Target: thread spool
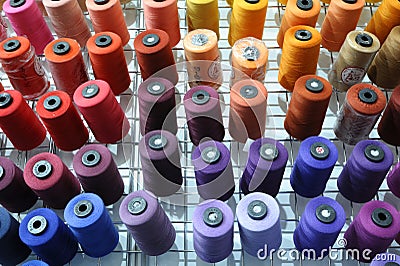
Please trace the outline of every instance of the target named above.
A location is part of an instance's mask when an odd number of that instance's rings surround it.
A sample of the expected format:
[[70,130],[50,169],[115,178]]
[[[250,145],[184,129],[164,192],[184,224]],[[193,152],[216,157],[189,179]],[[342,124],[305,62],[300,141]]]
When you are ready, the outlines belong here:
[[385,178],[393,162],[393,155],[390,149],[384,144],[378,141],[370,140],[362,140],[354,148],[346,164],[338,178],[337,184],[340,192],[346,199],[359,203],[363,203],[372,200]]
[[218,89],[223,82],[222,71],[220,59],[220,52],[218,48],[218,38],[215,32],[207,29],[198,29],[190,32],[186,35],[183,41],[189,85],[192,88],[196,86],[203,85],[212,87]]
[[346,215],[342,206],[336,201],[330,198],[324,197],[318,197],[308,202],[302,215],[299,223],[294,231],[293,238],[296,247],[300,252],[306,249],[315,251],[315,258],[321,258],[327,256],[330,248],[334,245],[346,220]]
[[78,87],[74,94],[73,100],[87,122],[96,139],[97,140],[102,143],[116,143],[125,137],[128,133],[130,129],[130,124],[121,107],[118,103],[108,83],[102,80],[93,80],[84,83]]
[[290,28],[294,26],[300,25],[304,25],[312,27],[315,27],[320,13],[321,5],[319,1],[315,0],[289,0],[286,5],[285,13],[283,15],[279,31],[277,36],[277,40],[279,47],[283,48],[283,42],[286,31]]
[[201,198],[206,199],[217,199],[222,201],[226,201],[233,195],[235,187],[232,163],[230,157],[230,151],[225,145],[220,142],[210,140],[200,143],[192,153],[192,161],[194,168],[197,187],[197,190]]
[[279,68],[278,79],[279,83],[288,91],[293,91],[297,79],[305,75],[313,75],[316,73],[321,41],[321,35],[317,30],[311,27],[299,25],[301,26],[295,26],[288,29],[285,34],[282,50],[282,55]]
[[216,35],[218,40],[220,35],[219,30],[219,19],[218,0],[186,0],[186,17],[188,28],[188,32],[190,32],[199,29],[207,29],[213,31]]
[[385,110],[378,125],[378,133],[382,140],[389,144],[396,146],[399,146],[400,144],[398,137],[400,133],[400,129],[399,125],[400,121],[400,86],[396,87],[391,95]]
[[204,261],[210,263],[215,263],[223,260],[231,254],[233,249],[233,235],[234,217],[232,211],[228,205],[221,201],[217,200],[208,200],[199,204],[195,209],[193,215],[193,243],[194,249],[198,257]]
[[96,79],[103,80],[109,84],[114,94],[115,95],[119,95],[128,89],[131,81],[120,37],[116,34],[111,32],[100,32],[88,39],[87,47],[94,74]]
[[41,144],[46,139],[46,131],[33,111],[26,102],[20,92],[15,90],[8,90],[8,91],[0,93],[0,127],[16,149],[21,150],[32,150]]
[[113,224],[109,214],[101,198],[95,194],[89,193],[84,193],[73,198],[67,205],[64,211],[64,217],[70,229],[80,244],[84,253],[91,257],[98,258],[105,256],[112,252],[118,244],[119,240],[118,232]]
[[280,213],[279,206],[275,199],[271,196],[260,192],[256,192],[246,196],[240,200],[237,206],[236,211],[238,222],[240,237],[243,250],[252,256],[257,257],[259,250],[264,250],[265,246],[267,246],[266,255],[270,255],[272,250],[279,250],[282,240],[282,235],[280,223]]
[[61,209],[66,206],[70,199],[79,194],[81,190],[79,182],[67,167],[57,155],[44,152],[36,155],[29,159],[25,167],[23,175],[26,183],[43,201],[47,205],[52,208]]
[[66,92],[60,91],[53,91],[47,93],[39,99],[36,108],[37,113],[44,124],[57,147],[65,151],[73,151],[83,146],[88,139],[89,135],[87,130],[70,97]]
[[44,6],[55,32],[59,38],[69,38],[73,39],[77,41],[81,47],[85,46],[87,41],[91,36],[91,34],[82,11],[77,1],[71,0],[56,1],[50,0],[42,0]]
[[230,80],[230,86],[232,87],[236,82],[250,78],[259,81],[263,83],[264,81],[267,68],[268,56],[269,53],[267,48],[263,41],[257,39],[252,37],[248,37],[236,41],[232,48],[232,55],[231,59],[232,67],[232,72]]
[[400,33],[400,26],[395,26],[391,31],[383,44],[381,48],[373,60],[368,70],[368,78],[374,83],[378,86],[387,89],[393,89],[400,84],[400,78],[398,74],[395,70],[400,68],[400,52],[397,50],[400,45],[400,41],[398,37]]
[[247,37],[253,37],[262,40],[264,25],[268,3],[268,0],[257,0],[253,1],[239,0],[233,2],[232,11],[230,21],[228,37],[228,42],[232,47],[237,40]]
[[206,86],[198,86],[189,90],[184,97],[184,105],[189,133],[190,138],[193,144],[197,147],[203,139],[212,139],[218,141],[222,141],[225,134],[222,117],[222,113],[218,93],[213,88]]
[[21,92],[25,99],[30,100],[37,98],[46,92],[50,85],[46,74],[34,52],[29,40],[24,37],[12,37],[0,42],[0,62],[14,89]]
[[121,5],[119,1],[115,0],[86,0],[86,4],[93,27],[96,34],[102,32],[112,32],[116,34],[121,38],[122,46],[124,46],[129,42],[130,36],[125,20]]
[[242,80],[234,84],[230,91],[230,101],[229,124],[229,132],[233,139],[239,142],[245,143],[249,138],[254,140],[262,137],[265,133],[266,119],[267,98],[268,94],[267,90],[261,82],[255,80],[247,79],[246,80]]
[[290,182],[293,189],[296,193],[304,197],[313,198],[323,193],[325,189],[326,184],[329,179],[338,157],[338,152],[335,145],[326,138],[313,136],[315,137],[310,137],[301,142],[298,154],[293,167],[290,177]]
[[[163,254],[169,250],[174,243],[176,235],[175,229],[167,216],[155,197],[155,196],[150,193],[143,190],[139,190],[129,194],[122,202],[120,206],[119,213],[121,219],[134,239],[139,248],[146,254],[152,256],[157,256]],[[163,231],[159,229],[163,227]]]
[[170,44],[170,40],[168,34],[164,31],[156,29],[150,29],[152,30],[147,30],[137,35],[134,41],[134,46],[138,63],[140,68],[142,79],[145,80],[152,76],[153,77],[161,77],[170,80],[175,86],[178,81],[178,76],[174,58]]
[[[44,53],[57,90],[65,91],[72,98],[74,92],[79,85],[89,80],[82,54],[78,42],[72,39],[66,38],[61,38],[50,43],[46,46]],[[56,1],[48,0],[52,2]]]
[[22,264],[22,266],[49,266],[48,264],[42,261],[36,260],[31,260],[33,261],[24,262],[26,263]]
[[345,41],[347,34],[352,31],[355,30],[363,8],[365,4],[365,0],[342,0],[338,1],[331,1],[328,11],[321,26],[322,46],[331,52],[335,52],[339,51],[342,45]]
[[18,36],[26,36],[32,44],[34,48],[34,52],[38,55],[43,53],[45,46],[54,39],[52,34],[45,21],[35,1],[36,0],[8,0],[3,4],[3,9],[9,20],[14,30]]
[[[29,209],[36,203],[37,199],[36,195],[26,184],[23,178],[23,173],[21,169],[15,165],[13,161],[5,157],[0,157],[0,204],[10,212],[18,213],[23,212]],[[2,226],[0,223],[0,227]]]
[[380,47],[380,43],[377,37],[370,33],[362,31],[350,31],[348,34],[332,67],[328,74],[328,78],[333,87],[338,91],[347,91],[352,86],[358,83],[361,83],[364,78],[369,67],[372,61]]
[[165,31],[169,35],[171,48],[177,45],[181,39],[179,23],[179,16],[178,12],[177,1],[173,0],[156,1],[152,0],[143,1],[144,17],[145,24],[147,29],[159,29]]
[[327,108],[328,108],[332,92],[332,87],[328,81],[321,77],[314,75],[306,75],[301,77],[296,81],[290,103],[285,117],[284,126],[288,133],[295,138],[302,140],[312,136],[318,136],[321,132]]
[[76,154],[73,159],[73,168],[85,192],[94,193],[98,195],[103,201],[106,206],[117,202],[122,196],[124,189],[124,185],[123,180],[118,170],[118,168],[112,157],[112,155],[108,148],[99,144],[90,144],[81,148]]
[[376,87],[370,84],[364,83],[360,83],[355,85],[354,85],[347,91],[345,100],[340,110],[336,121],[334,125],[334,132],[338,139],[350,145],[354,145],[360,141],[367,138],[369,134],[372,130],[386,104],[386,99],[384,94]]
[[393,206],[386,202],[380,201],[371,201],[364,204],[361,208],[358,214],[350,225],[344,235],[344,237],[347,241],[346,249],[357,249],[361,255],[364,250],[369,249],[368,254],[370,258],[369,259],[364,256],[360,256],[359,258],[354,258],[362,262],[370,262],[375,256],[377,254],[385,252],[395,238],[400,229],[400,217],[397,211]]
[[387,177],[387,183],[390,190],[393,194],[399,198],[400,198],[400,165],[398,162],[389,173]]
[[183,180],[181,171],[180,156],[178,145],[178,141],[175,135],[168,131],[156,130],[148,133],[143,137],[139,143],[139,152],[141,160],[143,179],[143,188],[155,194],[157,197],[163,197],[171,195],[178,191],[181,187]]
[[32,251],[44,261],[50,265],[63,265],[71,261],[77,252],[78,244],[74,236],[71,231],[57,215],[54,211],[46,208],[38,208],[28,213],[22,221],[19,230],[19,235],[21,239],[26,245],[32,249]]
[[400,265],[400,256],[393,253],[380,253],[382,254],[377,254],[373,261],[372,261],[370,265],[373,266],[396,266]]
[[162,78],[154,78],[152,77],[140,84],[138,90],[138,96],[140,120],[140,132],[142,136],[153,130],[161,130],[161,129],[169,131],[176,135],[177,131],[176,102],[175,97],[175,87],[169,80]]
[[279,191],[288,158],[288,150],[279,142],[270,138],[260,138],[253,142],[250,146],[247,163],[240,180],[240,187],[242,192],[246,195],[253,192],[262,192],[271,195],[272,197],[276,197]]

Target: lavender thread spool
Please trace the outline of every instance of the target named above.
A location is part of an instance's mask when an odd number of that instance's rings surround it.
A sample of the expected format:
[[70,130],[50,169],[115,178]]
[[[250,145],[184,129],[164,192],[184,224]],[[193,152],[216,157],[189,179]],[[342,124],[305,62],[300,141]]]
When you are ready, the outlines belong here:
[[175,135],[174,135],[168,131],[156,130],[148,133],[142,138],[139,144],[139,150],[142,168],[144,188],[159,197],[169,196],[179,190],[183,182],[180,161],[180,154],[178,146],[178,141]]
[[121,197],[124,191],[124,185],[123,180],[118,170],[118,168],[112,157],[112,155],[108,148],[99,144],[90,144],[81,148],[76,154],[73,159],[73,167],[78,178],[85,192],[94,193],[98,195],[103,200],[105,205],[109,205],[118,201]]
[[327,255],[329,251],[329,248],[333,246],[341,230],[345,223],[346,217],[345,211],[341,205],[333,199],[325,197],[317,197],[308,202],[302,215],[299,223],[294,232],[293,237],[296,248],[300,251],[307,249],[315,251],[315,254],[311,254],[316,257],[311,259],[323,257]]
[[204,138],[212,139],[218,141],[222,141],[225,134],[223,123],[221,109],[218,92],[213,88],[208,86],[198,86],[189,90],[184,97],[184,104],[186,115],[190,138],[193,144],[197,147]]
[[326,138],[313,136],[306,139],[301,143],[299,151],[290,176],[290,182],[293,189],[296,193],[304,197],[311,198],[315,197],[323,193],[327,182],[331,174],[338,157],[338,152],[334,144]]
[[362,262],[370,262],[376,254],[385,252],[393,241],[400,230],[400,216],[397,210],[393,206],[386,202],[380,201],[371,201],[364,204],[344,235],[344,237],[347,241],[346,249],[358,249],[359,254],[363,254],[363,251],[369,249],[369,258],[365,256],[360,256],[356,259]]
[[274,197],[278,194],[288,158],[288,153],[286,148],[282,144],[275,140],[268,138],[260,138],[253,142],[250,147],[246,167],[240,180],[240,187],[242,192],[246,195],[252,192],[264,192]]
[[195,208],[193,215],[193,241],[194,249],[198,257],[204,261],[210,263],[215,263],[223,260],[231,254],[233,249],[233,232],[234,218],[233,213],[229,206],[223,202],[218,200],[206,200]]
[[377,254],[374,259],[371,263],[370,266],[400,266],[400,256],[392,253],[380,253],[382,254]]
[[338,178],[337,185],[340,192],[344,197],[353,202],[362,203],[372,200],[374,196],[377,192],[383,181],[393,162],[393,155],[389,148],[385,144],[378,141],[370,140],[365,140],[358,143],[354,148],[352,153]]
[[[260,256],[259,251],[260,249],[268,253],[264,255],[266,256],[270,255],[274,251],[278,250],[282,241],[282,235],[280,223],[280,213],[279,206],[275,199],[270,195],[259,192],[254,192],[241,199],[238,204],[236,210],[242,247],[247,253],[255,257]],[[268,249],[265,251],[265,246]]]
[[122,202],[120,206],[119,213],[121,219],[134,239],[139,248],[146,254],[152,256],[157,256],[163,254],[169,250],[174,243],[176,235],[175,229],[164,211],[159,204],[155,196],[143,190],[139,190],[129,194]]
[[387,183],[389,188],[394,195],[400,198],[400,163],[397,163],[394,168],[390,171],[387,177]]
[[49,266],[48,264],[42,261],[36,260],[31,260],[33,261],[24,262],[26,263],[22,264],[22,266]]
[[235,187],[233,171],[230,156],[230,151],[225,145],[220,142],[209,140],[201,143],[192,153],[192,162],[194,167],[198,193],[204,199],[218,199],[222,201],[226,201],[233,195]]

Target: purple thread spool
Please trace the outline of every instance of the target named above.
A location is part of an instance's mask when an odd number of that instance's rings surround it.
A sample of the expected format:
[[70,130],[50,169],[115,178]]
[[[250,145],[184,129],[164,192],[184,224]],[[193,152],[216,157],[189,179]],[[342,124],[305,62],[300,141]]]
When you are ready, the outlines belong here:
[[233,195],[235,187],[233,171],[230,156],[230,151],[225,145],[220,142],[210,140],[201,143],[192,153],[192,162],[194,167],[198,193],[204,199],[218,199],[222,201],[226,201]]
[[278,194],[288,158],[288,153],[286,148],[276,140],[268,138],[259,138],[251,144],[246,167],[240,180],[240,187],[245,196],[251,192],[264,192],[274,197]]
[[118,168],[112,157],[112,155],[108,148],[99,144],[90,144],[81,148],[76,154],[73,159],[73,167],[78,178],[85,192],[94,193],[101,197],[105,205],[109,205],[118,201],[122,196],[124,189],[124,185],[123,180],[118,170]]
[[169,131],[175,135],[177,132],[177,126],[175,94],[175,87],[169,80],[162,78],[154,78],[154,77],[146,80],[138,87],[138,95],[140,119],[140,131],[142,136],[149,132],[155,130],[161,130],[161,129]]
[[400,198],[400,163],[397,163],[394,168],[390,171],[387,177],[387,183],[389,188],[394,195]]
[[233,213],[229,206],[223,202],[218,200],[206,200],[198,205],[195,209],[193,215],[193,241],[194,249],[198,257],[204,261],[210,263],[215,263],[223,260],[231,254],[233,249],[233,232],[234,218]]
[[0,157],[0,204],[8,210],[8,211],[17,213],[25,211],[32,207],[36,202],[38,197],[36,195],[29,187],[25,182],[23,176],[22,170],[15,165],[12,160],[4,157]]
[[377,192],[383,181],[393,162],[393,155],[389,148],[385,144],[378,141],[370,140],[364,140],[356,144],[352,153],[338,178],[337,184],[340,192],[344,197],[353,202],[362,203],[372,200],[374,196]]
[[294,232],[293,237],[296,248],[300,251],[307,249],[311,249],[315,251],[316,258],[327,255],[329,247],[333,246],[341,230],[345,223],[346,217],[343,207],[333,199],[325,197],[318,197],[313,199],[307,204],[297,227]]
[[254,192],[241,199],[238,204],[236,210],[242,247],[247,253],[257,258],[260,249],[264,250],[266,244],[267,248],[267,256],[273,251],[271,250],[278,251],[282,241],[282,236],[280,222],[280,213],[279,206],[275,199],[270,195],[259,192]]
[[49,266],[48,264],[42,261],[36,260],[31,260],[33,261],[24,262],[26,263],[22,264],[22,266]]
[[331,174],[338,157],[338,152],[334,144],[326,138],[313,136],[306,139],[301,143],[299,151],[290,176],[290,182],[293,189],[296,193],[304,197],[312,198],[322,194],[325,189],[328,180]]
[[159,197],[169,196],[179,190],[183,182],[180,161],[180,156],[177,137],[168,131],[156,130],[148,133],[142,138],[139,144],[139,150],[142,168],[144,188]]
[[397,210],[393,206],[386,202],[380,201],[371,201],[364,204],[344,235],[344,237],[347,241],[347,249],[358,249],[360,255],[364,250],[368,249],[372,252],[368,254],[370,258],[362,256],[356,259],[362,262],[370,262],[375,255],[386,251],[386,250],[391,244],[400,230],[400,216]]
[[380,253],[382,254],[377,254],[377,255],[371,263],[370,266],[400,266],[400,256],[399,256],[395,254],[387,253]]
[[213,88],[208,86],[198,86],[189,90],[184,97],[184,104],[190,138],[192,142],[197,147],[203,138],[209,138],[218,141],[222,141],[225,134],[223,123],[221,109],[218,92]]
[[163,254],[169,250],[174,243],[176,235],[174,227],[165,213],[159,204],[155,196],[143,190],[139,190],[129,194],[122,202],[120,206],[119,213],[121,219],[134,239],[139,248],[146,254],[152,256],[157,256]]

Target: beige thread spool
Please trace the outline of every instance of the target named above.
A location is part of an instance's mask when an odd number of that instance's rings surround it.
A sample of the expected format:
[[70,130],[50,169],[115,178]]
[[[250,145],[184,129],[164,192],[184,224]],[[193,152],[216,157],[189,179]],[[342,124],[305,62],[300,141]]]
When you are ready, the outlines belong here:
[[379,39],[374,35],[370,33],[362,31],[350,31],[347,36],[344,43],[340,50],[339,54],[333,65],[333,66],[328,75],[329,81],[337,91],[345,92],[353,85],[362,82],[371,63],[380,46]]

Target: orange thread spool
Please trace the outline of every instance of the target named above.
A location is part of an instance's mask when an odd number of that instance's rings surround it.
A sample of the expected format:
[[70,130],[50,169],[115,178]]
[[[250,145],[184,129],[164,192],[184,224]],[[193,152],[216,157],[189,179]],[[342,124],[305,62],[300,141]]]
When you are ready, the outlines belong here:
[[130,38],[129,32],[125,21],[124,16],[120,2],[117,0],[86,0],[86,4],[92,23],[95,33],[104,32],[111,32],[115,33],[119,35],[122,41],[122,45],[125,46],[128,42]]
[[321,36],[317,30],[308,26],[294,26],[286,31],[282,51],[282,55],[279,69],[278,80],[283,87],[289,91],[293,91],[294,85],[298,78],[305,75],[314,75],[316,71],[319,55],[321,40]]
[[229,131],[232,138],[241,143],[245,143],[248,138],[253,139],[258,139],[264,135],[266,123],[266,116],[267,98],[268,92],[262,83],[255,80],[248,79],[246,80],[242,80],[234,84],[230,91],[230,102],[229,125]]
[[346,38],[347,34],[355,29],[357,25],[359,19],[363,8],[365,4],[365,0],[332,0],[328,9],[327,14],[321,26],[322,46],[331,51],[339,51]]
[[293,26],[302,25],[313,27],[316,25],[321,8],[319,0],[288,0],[285,12],[282,18],[280,29],[278,33],[277,38],[278,45],[282,48],[284,36],[287,30]]
[[78,42],[72,39],[66,38],[60,38],[62,39],[54,40],[45,47],[44,53],[55,84],[57,89],[68,93],[70,97],[72,97],[77,87],[88,80],[88,77],[85,64],[83,58]]
[[300,77],[296,82],[288,109],[284,123],[284,127],[289,134],[295,138],[303,140],[311,136],[317,136],[320,134],[325,116],[329,103],[332,92],[332,87],[328,81],[316,75],[308,75]]
[[90,38],[87,43],[87,47],[95,78],[106,81],[110,86],[115,96],[118,95],[128,89],[131,81],[120,37],[116,34],[112,32],[100,32]]

